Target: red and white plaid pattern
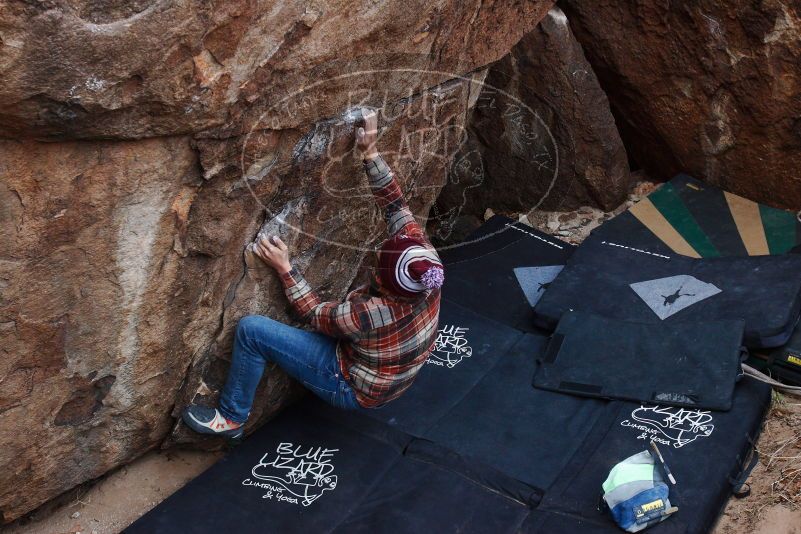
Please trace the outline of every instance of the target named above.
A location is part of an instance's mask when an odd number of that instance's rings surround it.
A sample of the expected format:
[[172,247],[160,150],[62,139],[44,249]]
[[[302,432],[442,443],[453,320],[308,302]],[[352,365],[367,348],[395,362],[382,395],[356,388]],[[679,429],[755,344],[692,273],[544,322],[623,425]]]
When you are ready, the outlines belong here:
[[[377,276],[368,284],[351,291],[344,302],[323,302],[299,272],[294,269],[282,275],[286,296],[297,313],[317,330],[340,339],[337,352],[341,371],[352,387],[362,407],[376,407],[398,397],[409,387],[431,351],[436,337],[440,303],[440,288],[429,290],[408,298],[394,296],[381,289]],[[420,239],[428,249],[437,254],[406,204],[399,185],[383,159],[379,157],[364,164],[371,189],[386,219],[390,235],[403,234]]]

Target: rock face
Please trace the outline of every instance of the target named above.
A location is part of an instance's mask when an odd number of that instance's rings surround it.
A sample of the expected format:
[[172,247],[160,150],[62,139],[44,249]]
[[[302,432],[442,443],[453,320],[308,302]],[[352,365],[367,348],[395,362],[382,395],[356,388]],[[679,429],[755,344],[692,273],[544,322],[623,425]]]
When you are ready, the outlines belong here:
[[364,99],[371,88],[393,100],[406,95],[414,71],[398,77],[395,84],[380,86],[387,68],[442,70],[441,81],[501,57],[540,16],[547,1],[437,1],[387,2],[373,6],[350,0],[304,1],[232,0],[202,2],[150,0],[99,2],[95,0],[51,0],[33,3],[2,0],[0,14],[3,85],[0,89],[0,137],[9,135],[134,138],[197,132],[225,126],[231,132],[252,125],[246,119],[278,105],[286,96],[304,87],[308,99],[324,91],[313,107],[284,108],[270,116],[273,126],[289,127],[309,124],[322,117],[336,116],[356,95],[347,91],[354,81],[347,76],[316,91],[308,85],[358,71],[380,71],[362,76],[360,97]]
[[[553,8],[538,26],[530,32],[503,58],[490,68],[483,91],[474,110],[470,124],[470,142],[457,160],[452,177],[437,203],[437,210],[457,217],[456,221],[480,216],[488,206],[496,210],[526,212],[533,208],[556,210],[571,210],[583,205],[594,205],[609,211],[624,201],[630,182],[627,157],[606,97],[579,44],[573,36],[564,13],[558,8]],[[457,240],[461,235],[458,221],[454,229]]]
[[572,26],[606,90],[621,125],[621,132],[634,159],[655,177],[667,178],[680,170],[757,201],[797,209],[801,208],[801,77],[801,6],[798,2],[730,0],[700,0],[696,2],[664,2],[652,0],[633,2],[567,0],[564,4]]
[[[379,108],[382,148],[396,169],[415,213],[425,215],[446,179],[449,162],[464,141],[465,117],[478,96],[483,66],[498,59],[549,10],[551,1],[389,2],[368,9],[358,2],[277,2],[236,0],[200,3],[151,0],[133,2],[57,1],[25,3],[0,1],[0,189],[0,521],[11,521],[52,497],[160,445],[197,439],[184,433],[174,419],[188,400],[214,402],[226,370],[233,327],[242,315],[255,312],[290,321],[276,277],[243,249],[262,228],[285,236],[296,263],[326,298],[342,298],[370,246],[380,240],[382,225],[351,146],[356,115],[348,110],[363,105]],[[282,373],[273,369],[267,371],[251,424],[261,423],[299,392]]]
[[[217,234],[221,230],[230,231],[230,203],[222,201],[233,187],[246,200],[242,216],[234,219],[246,220],[246,213],[259,211],[248,189],[258,191],[256,198],[265,203],[266,211],[238,233],[249,240],[235,242],[233,253],[237,261],[225,262],[228,270],[211,302],[222,306],[222,314],[214,317],[220,324],[208,325],[194,335],[215,335],[204,340],[205,356],[194,360],[176,406],[174,417],[186,403],[213,401],[226,376],[235,323],[243,316],[254,312],[291,322],[281,287],[273,273],[252,254],[241,250],[258,231],[280,235],[293,252],[294,263],[324,298],[340,299],[356,275],[363,259],[385,234],[385,224],[364,179],[361,164],[352,154],[353,123],[347,116],[319,122],[308,133],[257,141],[253,137],[223,140],[197,140],[203,169],[220,169],[220,161],[230,161],[226,155],[232,148],[242,152],[247,160],[269,162],[270,176],[281,176],[280,185],[256,174],[244,182],[238,169],[229,166],[216,173],[211,182],[219,185],[206,190],[215,197],[202,219],[215,221],[215,225],[194,224],[185,238],[189,252],[196,246],[213,254],[216,247],[227,248],[227,237]],[[397,115],[382,122],[380,144],[383,153],[405,185],[412,211],[425,217],[447,178],[447,168],[454,151],[465,139],[465,117],[480,90],[481,73],[474,79],[457,79],[421,92],[392,108]],[[260,424],[280,408],[288,386],[282,373],[269,374],[249,421],[250,428]],[[197,441],[197,436],[179,423],[168,442]],[[209,269],[204,265],[190,277],[202,277]],[[436,110],[433,118],[426,110]],[[263,172],[262,163],[255,167]],[[266,293],[275,297],[265,300]]]

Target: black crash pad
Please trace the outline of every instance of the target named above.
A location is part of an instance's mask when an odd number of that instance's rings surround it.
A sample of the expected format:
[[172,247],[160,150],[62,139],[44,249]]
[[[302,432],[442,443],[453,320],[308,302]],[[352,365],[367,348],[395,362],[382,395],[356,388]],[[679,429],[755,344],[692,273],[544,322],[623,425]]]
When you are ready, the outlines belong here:
[[[680,174],[648,196],[642,203],[608,221],[593,231],[587,241],[607,241],[662,254],[686,253],[701,257],[718,257],[793,253],[801,253],[801,222],[796,213],[759,204],[701,182],[685,174]],[[753,354],[748,363],[789,384],[801,385],[801,362],[787,356],[801,353],[801,328],[796,327],[794,338],[781,349]]]
[[731,494],[733,485],[746,492],[747,486],[742,486],[743,479],[753,466],[756,459],[751,452],[770,401],[771,389],[764,384],[746,377],[736,387],[732,409],[728,412],[711,412],[675,407],[654,408],[621,401],[612,402],[616,412],[609,421],[599,421],[571,463],[561,474],[558,482],[548,489],[541,503],[528,518],[520,531],[547,534],[572,534],[577,532],[606,533],[620,532],[598,508],[600,484],[614,465],[622,459],[648,448],[646,438],[653,437],[658,443],[666,461],[677,480],[677,486],[671,486],[670,502],[679,508],[679,512],[666,521],[647,530],[655,534],[704,533],[710,532]]
[[443,296],[483,316],[524,331],[534,331],[532,306],[543,293],[550,281],[556,276],[575,247],[507,217],[495,215],[467,238],[465,242],[442,250],[440,255],[446,267],[446,282],[443,288]]
[[436,424],[457,404],[462,400],[502,357],[525,334],[513,328],[486,318],[443,297],[441,304],[438,332],[435,348],[424,367],[418,374],[412,387],[413,394],[405,394],[398,399],[380,408],[360,411],[367,416],[378,419],[405,432],[419,436],[425,436],[427,431]]
[[333,532],[342,534],[365,533],[475,532],[510,533],[517,532],[520,524],[524,521],[530,510],[527,506],[464,479],[460,476],[421,461],[398,461],[359,505]]
[[182,532],[190,533],[235,532],[329,532],[332,526],[342,522],[401,456],[402,447],[366,438],[359,433],[338,428],[315,415],[305,402],[283,412],[278,418],[263,427],[213,466],[129,527],[126,532],[144,534]]
[[801,311],[801,255],[693,259],[677,255],[659,255],[602,241],[584,242],[573,254],[560,274],[553,282],[535,307],[535,321],[538,326],[552,330],[566,311],[577,310],[617,319],[648,323],[743,319],[745,323],[745,344],[750,348],[774,347],[784,344],[790,336]]
[[749,364],[776,378],[778,378],[786,383],[794,385],[801,386],[801,327],[797,326],[791,338],[784,346],[769,350],[754,352],[748,362]]
[[[639,404],[574,397],[530,387],[536,359],[545,346],[545,338],[487,318],[481,301],[453,303],[449,296],[443,300],[443,324],[467,325],[466,337],[472,352],[453,366],[427,364],[409,391],[400,399],[377,411],[341,412],[310,396],[261,428],[219,462],[126,529],[132,533],[213,532],[468,532],[620,532],[609,518],[595,511],[601,484],[612,465],[648,445],[642,437],[653,436],[664,443],[662,449],[681,485],[676,498],[681,512],[651,532],[706,532],[730,493],[729,477],[740,472],[770,396],[770,388],[745,379],[736,388],[731,412],[707,414],[678,408],[642,409]],[[503,291],[519,290],[516,279],[507,276]],[[483,273],[476,272],[476,291],[486,296],[487,286],[477,282]],[[273,487],[258,487],[245,480],[264,482]],[[320,462],[319,448],[329,449]],[[277,495],[298,499],[297,504]]]
[[[208,533],[234,529],[239,532],[345,532],[350,530],[408,533],[430,530],[441,532],[522,532],[543,533],[576,532],[578,527],[611,534],[618,531],[610,519],[596,510],[600,484],[614,463],[646,447],[646,437],[656,439],[679,482],[670,497],[682,512],[653,529],[653,533],[707,532],[724,505],[734,483],[748,466],[748,454],[770,396],[769,388],[746,377],[736,390],[733,410],[723,413],[584,399],[533,389],[519,373],[521,360],[508,357],[508,369],[497,368],[443,420],[442,443],[407,435],[373,419],[354,420],[310,397],[260,429],[226,457],[133,524],[126,532],[155,534],[171,532]],[[543,492],[514,477],[551,481]],[[467,413],[476,425],[463,421]],[[459,455],[451,446],[468,452]],[[565,447],[560,455],[555,444]]]
[[529,513],[530,506],[493,491],[450,469],[432,464],[423,453],[420,460],[413,457],[418,449],[425,451],[427,444],[411,440],[402,447],[400,442],[388,443],[317,416],[318,401],[311,398],[287,411],[251,436],[240,446],[125,530],[135,534],[240,532],[244,533],[327,532],[370,532],[409,533],[432,529],[439,532],[456,531],[514,533]]
[[[545,488],[553,482],[571,453],[581,442],[588,429],[606,408],[609,403],[538,390],[531,387],[530,380],[535,370],[536,358],[544,348],[547,338],[536,334],[515,335],[505,338],[497,333],[512,333],[501,325],[485,320],[483,327],[472,327],[473,342],[483,345],[487,355],[486,359],[465,361],[451,369],[427,365],[418,379],[404,396],[383,408],[353,412],[344,412],[322,408],[327,417],[333,417],[340,423],[377,436],[382,432],[379,422],[384,421],[395,431],[403,432],[439,445],[476,464],[480,463],[507,480],[497,479],[496,488],[514,497],[521,492],[520,483],[532,488]],[[456,310],[466,313],[461,307],[443,299],[443,312],[448,316]],[[557,433],[550,431],[555,427],[561,430]]]
[[725,411],[730,409],[735,384],[742,373],[741,364],[747,353],[742,347],[744,324],[742,320],[670,323],[657,325],[622,321],[581,312],[567,312],[562,317],[539,363],[533,384],[538,388],[574,395]]
[[566,462],[584,439],[592,426],[608,409],[608,403],[538,390],[531,387],[530,379],[534,372],[536,357],[544,347],[545,339],[529,333],[517,343],[452,410],[443,417],[425,434],[426,438],[458,452],[462,456],[479,460],[499,471],[534,487],[547,488],[558,478]]

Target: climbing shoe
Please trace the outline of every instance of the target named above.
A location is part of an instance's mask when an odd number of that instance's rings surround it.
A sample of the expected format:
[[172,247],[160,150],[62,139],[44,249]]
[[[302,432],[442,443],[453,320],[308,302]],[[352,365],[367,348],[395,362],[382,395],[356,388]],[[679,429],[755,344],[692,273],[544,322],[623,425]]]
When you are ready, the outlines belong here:
[[231,439],[240,439],[243,434],[243,425],[226,419],[216,408],[212,408],[195,405],[190,405],[184,411],[182,415],[183,421],[193,430],[198,433],[222,436]]

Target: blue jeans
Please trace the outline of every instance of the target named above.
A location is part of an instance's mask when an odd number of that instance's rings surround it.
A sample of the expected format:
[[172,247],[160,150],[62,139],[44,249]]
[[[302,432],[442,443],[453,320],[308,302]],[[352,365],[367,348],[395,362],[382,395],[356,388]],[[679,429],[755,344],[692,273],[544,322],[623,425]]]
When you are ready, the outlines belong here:
[[235,422],[244,423],[249,415],[257,388],[267,362],[273,362],[323,400],[339,408],[352,409],[359,407],[354,391],[341,375],[336,351],[337,340],[329,336],[296,328],[263,316],[253,315],[242,318],[237,325],[233,350],[232,361],[227,380],[220,398],[219,409],[223,416]]

